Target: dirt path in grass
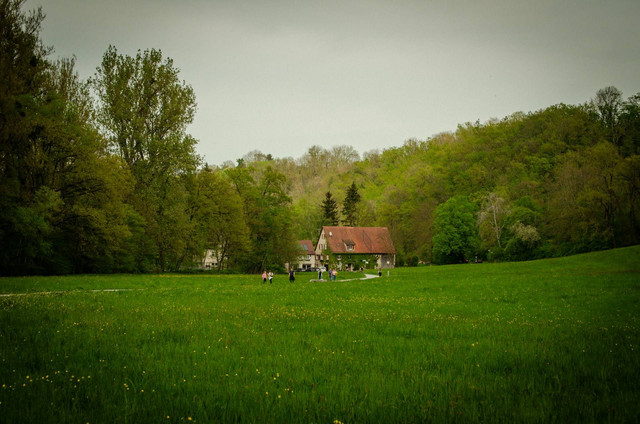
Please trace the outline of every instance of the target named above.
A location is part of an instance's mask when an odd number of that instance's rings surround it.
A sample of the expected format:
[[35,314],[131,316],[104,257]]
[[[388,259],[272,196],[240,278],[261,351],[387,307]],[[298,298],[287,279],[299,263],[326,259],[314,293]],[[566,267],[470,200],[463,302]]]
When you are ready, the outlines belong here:
[[[370,274],[363,274],[366,276],[363,278],[359,278],[343,279],[339,280],[340,282],[357,281],[366,280],[375,278],[379,278],[379,276],[378,275]],[[326,282],[328,281],[324,279],[318,280],[320,279],[311,279],[310,282]]]
[[143,289],[95,289],[93,290],[79,290],[57,291],[33,292],[22,293],[18,293],[0,294],[0,297],[23,296],[30,295],[39,295],[60,294],[64,294],[71,293],[77,291],[100,292],[113,292],[126,291],[145,290]]

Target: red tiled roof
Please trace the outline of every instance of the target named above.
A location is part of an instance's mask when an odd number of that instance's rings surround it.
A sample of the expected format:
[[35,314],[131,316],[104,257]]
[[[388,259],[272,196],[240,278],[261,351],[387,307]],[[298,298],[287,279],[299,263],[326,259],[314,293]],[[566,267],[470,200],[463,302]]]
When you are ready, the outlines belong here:
[[306,254],[314,254],[314,250],[313,243],[311,240],[299,240],[298,243],[301,249],[302,250],[306,251]]
[[[323,228],[328,247],[333,253],[350,254],[395,254],[396,252],[389,232],[386,227],[340,227],[324,226]],[[353,250],[347,250],[347,246],[353,244]]]

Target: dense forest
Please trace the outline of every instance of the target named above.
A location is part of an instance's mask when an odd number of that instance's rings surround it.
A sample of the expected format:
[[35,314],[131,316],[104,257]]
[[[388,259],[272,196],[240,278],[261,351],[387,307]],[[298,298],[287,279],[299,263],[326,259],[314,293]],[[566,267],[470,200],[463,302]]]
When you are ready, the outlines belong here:
[[74,59],[49,59],[53,51],[39,38],[43,11],[23,11],[24,0],[0,0],[0,271],[1,275],[173,271],[195,268],[206,248],[216,249],[220,268],[251,272],[268,267],[276,269],[297,256],[296,239],[316,239],[322,224],[334,224],[389,227],[398,253],[398,264],[456,263],[468,260],[523,260],[638,244],[640,235],[640,93],[627,99],[612,85],[596,91],[593,98],[580,105],[555,105],[535,112],[517,113],[503,119],[461,125],[453,132],[440,134],[426,140],[408,140],[400,147],[365,153],[362,157],[350,146],[313,146],[300,158],[275,158],[258,150],[219,166],[207,165],[196,153],[197,141],[186,132],[196,113],[195,92],[180,77],[174,62],[155,49],[140,51],[132,58],[110,46],[90,80],[82,81],[74,69]]

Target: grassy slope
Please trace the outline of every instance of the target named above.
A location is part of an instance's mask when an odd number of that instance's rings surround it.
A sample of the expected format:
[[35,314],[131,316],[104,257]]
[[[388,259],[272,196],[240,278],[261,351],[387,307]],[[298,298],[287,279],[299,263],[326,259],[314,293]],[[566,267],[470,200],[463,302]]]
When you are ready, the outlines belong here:
[[[0,422],[164,422],[196,421],[363,422],[480,421],[491,422],[588,421],[638,421],[640,417],[640,346],[640,246],[573,257],[522,263],[447,266],[392,270],[388,278],[359,282],[307,283],[313,274],[299,274],[294,286],[278,275],[273,286],[262,285],[259,276],[93,276],[0,278],[0,293],[60,290],[65,292],[0,298]],[[88,289],[143,288],[124,292],[92,292]]]

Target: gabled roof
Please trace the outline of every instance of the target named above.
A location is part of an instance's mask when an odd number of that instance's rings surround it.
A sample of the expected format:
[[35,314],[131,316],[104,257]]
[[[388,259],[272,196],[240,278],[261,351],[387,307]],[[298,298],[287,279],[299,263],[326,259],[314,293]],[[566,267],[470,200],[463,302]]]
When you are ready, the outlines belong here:
[[300,240],[297,242],[301,250],[303,251],[307,254],[314,254],[313,242],[310,240]]
[[[334,254],[344,253],[345,254],[395,254],[396,252],[389,232],[386,227],[345,227],[323,226],[323,228],[328,247]],[[354,245],[353,250],[347,250],[347,245]]]

